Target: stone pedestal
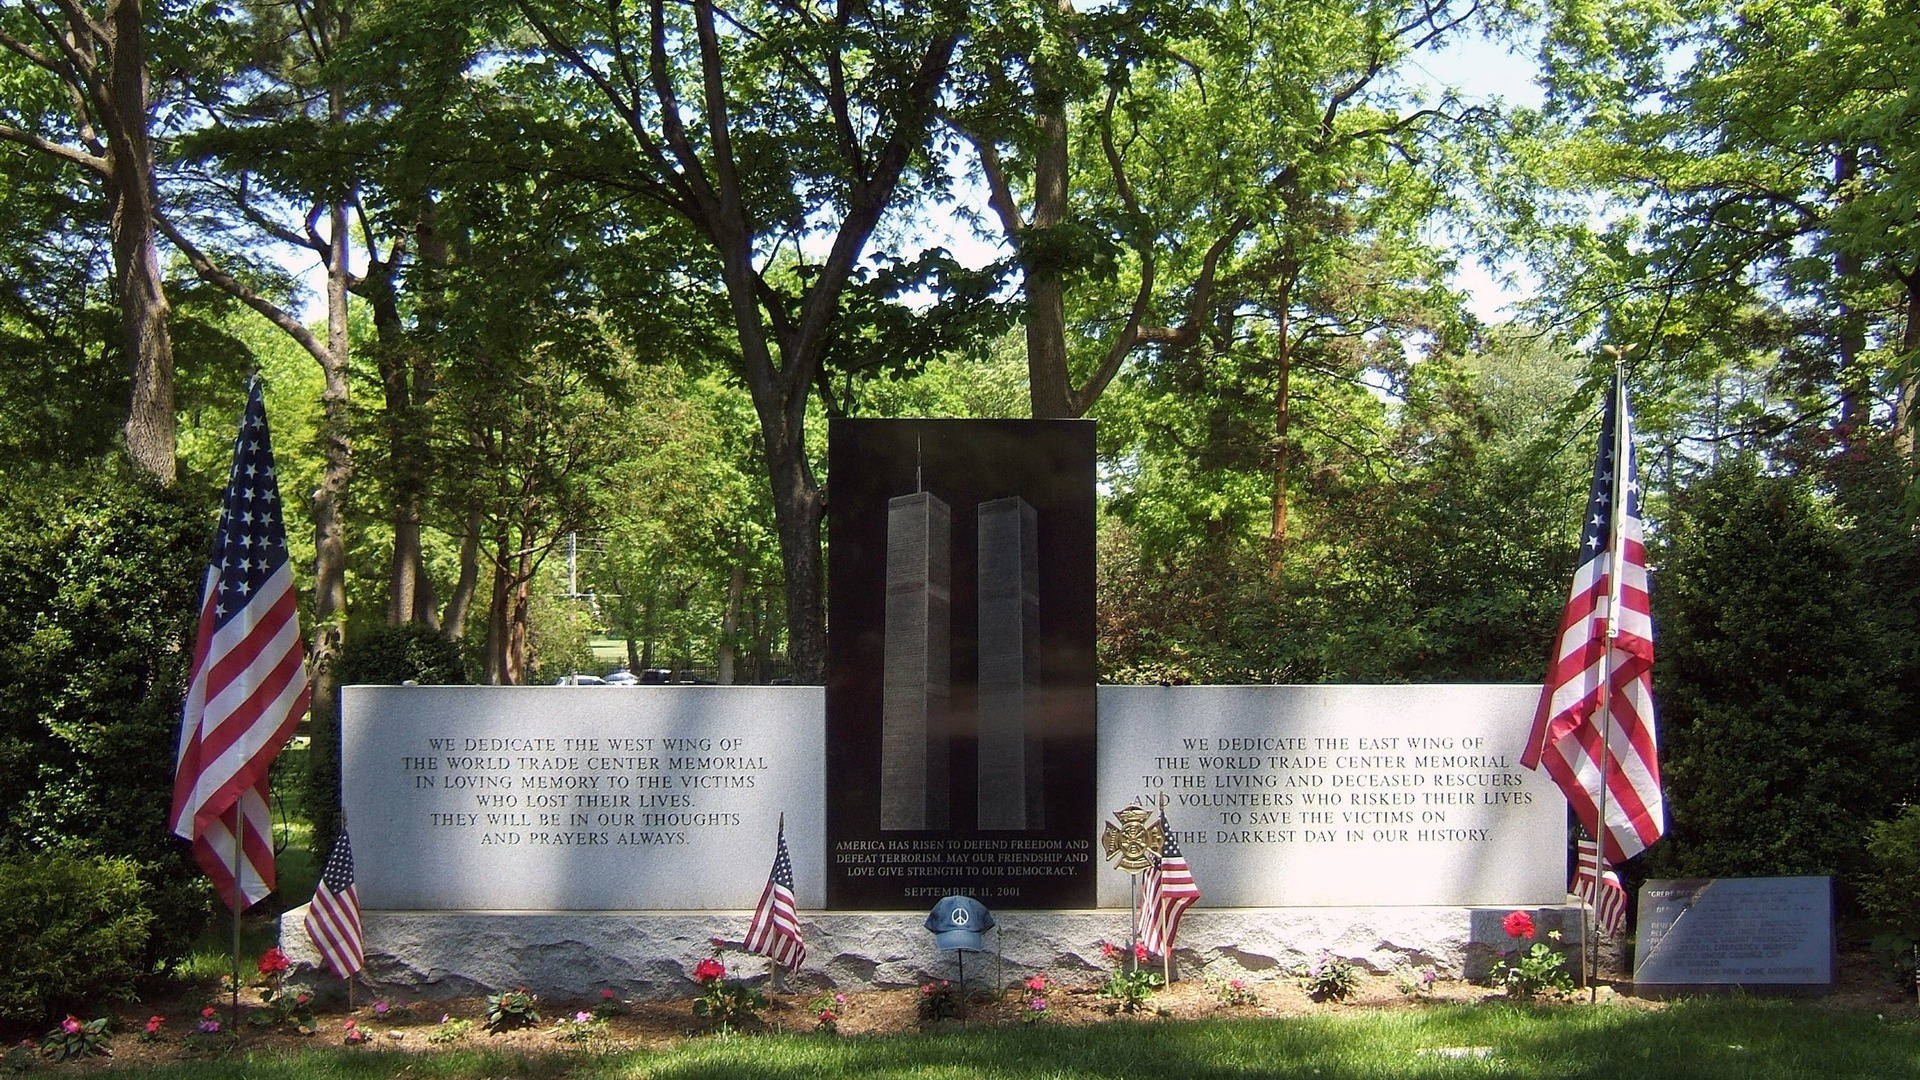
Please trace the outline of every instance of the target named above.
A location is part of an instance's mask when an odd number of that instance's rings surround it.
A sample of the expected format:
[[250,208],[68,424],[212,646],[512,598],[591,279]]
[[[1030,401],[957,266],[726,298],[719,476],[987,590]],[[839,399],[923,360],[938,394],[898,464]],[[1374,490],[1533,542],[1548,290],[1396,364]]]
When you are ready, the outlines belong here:
[[[694,994],[693,968],[710,953],[710,938],[740,939],[751,912],[579,912],[558,914],[365,911],[366,981],[381,992],[424,999],[472,996],[523,985],[554,999],[592,999],[606,986],[635,999],[664,999]],[[1182,924],[1175,957],[1179,978],[1287,976],[1325,951],[1376,975],[1434,967],[1443,977],[1479,979],[1510,941],[1499,928],[1508,908],[1411,908],[1190,909]],[[937,951],[919,912],[801,913],[808,954],[803,970],[782,982],[788,988],[862,990],[908,987],[957,974],[956,953]],[[992,985],[1042,972],[1066,982],[1092,982],[1111,969],[1100,945],[1129,941],[1129,915],[1125,910],[996,911],[997,929],[987,937],[990,952],[965,958],[969,983]],[[293,964],[289,984],[324,992],[340,984],[324,971],[301,926],[304,907],[282,917],[282,945]],[[1541,934],[1563,927],[1569,943],[1579,941],[1579,908],[1553,906],[1529,909]],[[729,975],[748,976],[766,972],[766,960],[729,951]]]

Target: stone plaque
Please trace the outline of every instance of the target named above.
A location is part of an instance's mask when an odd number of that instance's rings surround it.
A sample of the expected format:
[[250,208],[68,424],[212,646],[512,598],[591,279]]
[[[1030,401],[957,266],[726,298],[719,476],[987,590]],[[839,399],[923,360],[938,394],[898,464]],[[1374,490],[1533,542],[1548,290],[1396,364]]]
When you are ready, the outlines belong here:
[[1638,924],[1634,968],[1635,987],[1642,989],[1704,985],[1806,988],[1830,986],[1833,980],[1831,878],[1820,876],[1789,877],[1667,880],[1648,880],[1638,892]]
[[824,755],[821,689],[804,687],[354,687],[343,689],[343,797],[353,844],[359,900],[366,909],[579,911],[584,910],[728,910],[754,907],[772,864],[781,813],[793,859],[797,905],[804,910],[822,905]]
[[[1203,893],[1202,907],[1466,905],[1512,907],[1563,904],[1567,885],[1565,800],[1547,776],[1518,765],[1539,694],[1538,685],[1328,686],[1101,687],[1098,805],[1164,805],[1169,824]],[[1099,880],[1101,906],[1127,904],[1128,877],[1108,869]]]
[[924,910],[949,893],[971,894],[994,909],[1087,908],[1095,901],[1097,867],[1089,852],[1095,821],[1094,504],[1094,425],[1080,420],[873,420],[841,418],[829,423],[829,637],[827,645],[827,899],[833,909]]

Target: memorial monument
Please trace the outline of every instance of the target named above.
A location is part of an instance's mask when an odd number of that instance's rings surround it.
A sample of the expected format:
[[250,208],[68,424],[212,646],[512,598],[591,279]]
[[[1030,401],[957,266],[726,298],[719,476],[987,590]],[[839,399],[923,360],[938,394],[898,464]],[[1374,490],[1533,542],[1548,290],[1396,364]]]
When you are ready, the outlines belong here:
[[[565,997],[619,986],[631,995],[678,995],[712,940],[743,931],[783,814],[808,961],[796,980],[843,987],[917,985],[938,963],[920,923],[936,899],[967,894],[996,912],[995,947],[1009,970],[1104,970],[1101,943],[1128,939],[1131,882],[1096,855],[1100,815],[1126,803],[1160,807],[1204,895],[1183,920],[1178,957],[1250,971],[1293,968],[1326,950],[1377,972],[1406,962],[1469,975],[1506,941],[1499,917],[1525,907],[1549,927],[1579,919],[1566,894],[1566,802],[1547,777],[1516,765],[1539,693],[1537,685],[1100,687],[1093,685],[1093,425],[1079,421],[834,421],[828,687],[347,687],[342,691],[343,798],[353,832],[370,981],[419,994],[459,995],[523,984]],[[282,940],[295,956],[308,952],[295,909]]]

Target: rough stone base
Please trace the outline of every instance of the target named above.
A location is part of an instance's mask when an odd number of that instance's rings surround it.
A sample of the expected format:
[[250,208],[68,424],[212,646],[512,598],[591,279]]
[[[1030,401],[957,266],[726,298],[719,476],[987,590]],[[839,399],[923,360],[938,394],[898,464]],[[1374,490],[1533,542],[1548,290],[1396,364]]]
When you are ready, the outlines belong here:
[[[750,912],[578,912],[565,914],[364,911],[365,981],[379,991],[428,998],[463,997],[522,985],[550,997],[587,999],[609,986],[630,999],[665,999],[694,993],[691,973],[717,935],[737,942],[748,924]],[[1376,974],[1433,967],[1444,977],[1478,979],[1512,942],[1500,928],[1508,908],[1410,908],[1190,909],[1181,925],[1174,961],[1177,978],[1287,975],[1325,951]],[[839,912],[813,914],[802,919],[808,957],[800,973],[782,979],[789,990],[901,988],[959,975],[959,953],[937,951],[919,912]],[[1111,969],[1100,944],[1128,942],[1131,921],[1125,910],[998,912],[999,927],[987,935],[987,952],[965,956],[966,980],[990,986],[1041,971],[1064,981],[1093,980]],[[304,906],[282,916],[280,941],[293,964],[289,984],[323,994],[342,985],[324,970],[304,930]],[[1578,906],[1530,908],[1540,935],[1560,928],[1568,945],[1582,940]],[[729,973],[744,977],[766,971],[766,961],[729,951]]]

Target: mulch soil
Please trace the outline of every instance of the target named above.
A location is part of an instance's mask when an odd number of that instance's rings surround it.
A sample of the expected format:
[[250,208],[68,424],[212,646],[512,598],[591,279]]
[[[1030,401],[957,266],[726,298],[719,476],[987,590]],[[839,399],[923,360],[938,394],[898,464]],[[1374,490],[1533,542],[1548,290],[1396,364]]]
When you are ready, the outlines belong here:
[[[418,1001],[393,996],[379,1012],[364,990],[354,1010],[339,1001],[317,1012],[315,1033],[303,1036],[289,1025],[270,1027],[243,1021],[237,1037],[189,1035],[201,1021],[201,1009],[215,1006],[224,1025],[231,997],[208,986],[113,1009],[112,1055],[40,1067],[61,1073],[160,1063],[234,1050],[266,1052],[342,1044],[348,1020],[367,1035],[366,1048],[426,1054],[450,1047],[502,1049],[534,1054],[654,1048],[710,1034],[711,1026],[693,1014],[693,999],[624,1002],[587,1041],[562,1040],[556,1022],[607,1004],[600,1001],[540,1000],[541,1023],[520,1030],[487,1033],[485,999]],[[1440,979],[1429,993],[1407,993],[1400,977],[1362,974],[1349,998],[1339,1002],[1312,1000],[1292,976],[1245,977],[1256,1003],[1223,1005],[1220,983],[1187,978],[1153,993],[1142,1012],[1114,1014],[1097,985],[1051,986],[1045,995],[1044,1024],[1071,1025],[1175,1019],[1283,1017],[1356,1010],[1408,1010],[1440,1003],[1479,1003],[1497,998],[1483,985]],[[921,992],[917,988],[848,992],[835,1009],[839,1037],[1016,1025],[1033,1021],[1032,995],[1011,970],[1001,991],[991,981],[970,980],[963,1015],[928,1024],[919,1019]],[[1920,1017],[1913,993],[1895,990],[1877,963],[1865,955],[1842,956],[1835,991],[1808,1001],[1817,1007],[1863,1009],[1891,1016]],[[816,1032],[818,992],[771,995],[758,1020],[741,1029],[745,1032]],[[1634,996],[1624,985],[1602,979],[1596,997],[1602,1007],[1659,1009],[1666,1003]],[[258,986],[241,991],[242,1012],[263,1016]],[[471,1022],[467,1035],[451,1041],[434,1041],[435,1033],[445,1034],[459,1019]],[[164,1018],[161,1036],[149,1042],[138,1037],[152,1015]],[[1557,1007],[1587,1008],[1588,993],[1580,991]],[[10,1046],[35,1032],[9,1031]]]

